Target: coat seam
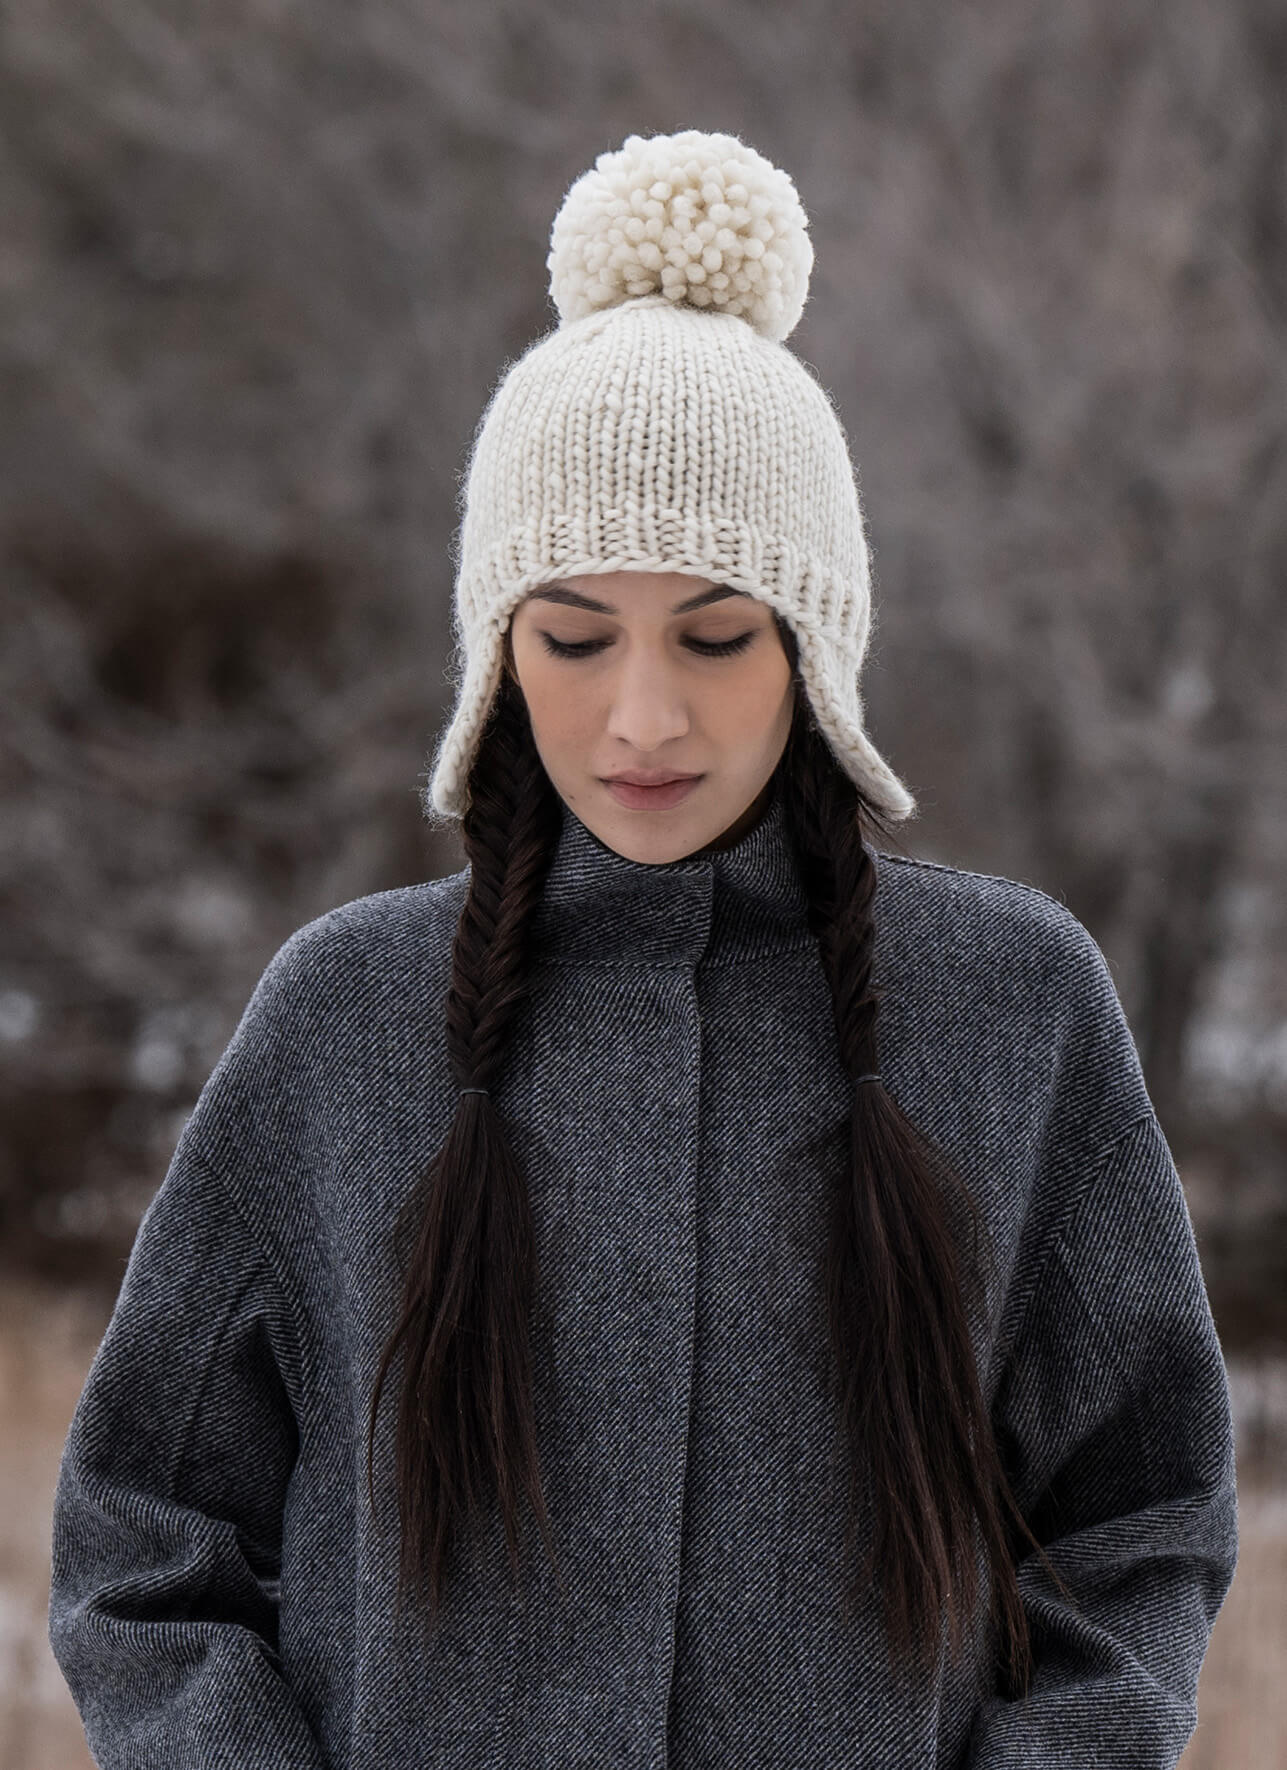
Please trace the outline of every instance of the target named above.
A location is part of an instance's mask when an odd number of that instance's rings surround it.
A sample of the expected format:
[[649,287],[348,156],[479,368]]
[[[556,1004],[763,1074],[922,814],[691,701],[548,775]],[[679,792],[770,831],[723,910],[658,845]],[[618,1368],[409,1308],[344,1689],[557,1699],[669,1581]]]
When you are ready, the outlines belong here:
[[179,1501],[178,1475],[188,1455],[221,1348],[233,1318],[259,1276],[266,1272],[272,1277],[261,1253],[252,1245],[249,1263],[242,1282],[229,1298],[221,1314],[217,1329],[210,1339],[202,1364],[200,1381],[196,1386],[181,1432],[177,1437],[167,1476],[166,1497],[172,1501]]
[[974,879],[1015,888],[1067,910],[1069,906],[1064,899],[1038,885],[1009,875],[996,875],[977,870],[958,867],[949,863],[933,861],[922,857],[901,855],[877,849],[873,851],[878,858],[898,865],[915,867],[961,878]]
[[1134,1131],[1154,1115],[1151,1106],[1122,1126],[1107,1139],[1092,1167],[1092,1176],[1080,1198],[1074,1201],[1064,1222],[1040,1258],[1020,1319],[1013,1333],[1007,1358],[1011,1358],[1026,1336],[1029,1319],[1038,1299],[1043,1293],[1047,1276],[1056,1260],[1067,1270],[1066,1245],[1090,1200],[1097,1192],[1103,1178],[1121,1147]]
[[[1071,1290],[1084,1315],[1094,1328],[1099,1341],[1104,1348],[1124,1389],[1129,1393],[1134,1385],[1120,1363],[1104,1321],[1084,1292],[1068,1248],[1068,1243],[1091,1199],[1098,1192],[1105,1173],[1112,1164],[1110,1159],[1097,1171],[1094,1179],[1058,1238],[1052,1253],[1063,1270]],[[1115,1156],[1142,1125],[1148,1123],[1154,1115],[1150,1112],[1141,1114],[1114,1139],[1111,1155]]]
[[[305,1313],[293,1284],[278,1261],[275,1250],[258,1232],[221,1170],[197,1150],[187,1151],[187,1158],[214,1182],[232,1214],[249,1240],[253,1262],[279,1291],[287,1307],[295,1343],[293,1349],[301,1381],[306,1383],[310,1369],[306,1353],[308,1342]],[[237,1293],[236,1303],[244,1297],[247,1286]]]

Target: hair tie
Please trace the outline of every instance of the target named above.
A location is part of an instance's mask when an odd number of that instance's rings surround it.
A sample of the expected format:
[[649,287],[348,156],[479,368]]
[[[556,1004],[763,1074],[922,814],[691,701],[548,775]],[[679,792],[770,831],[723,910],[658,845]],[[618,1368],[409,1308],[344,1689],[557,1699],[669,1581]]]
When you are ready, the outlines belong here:
[[484,1095],[489,1093],[489,1089],[478,1087],[467,1087],[459,1090],[461,1095],[474,1093]]
[[880,1074],[874,1072],[861,1075],[853,1079],[855,1085],[866,1082],[875,1082],[879,1083],[884,1081]]

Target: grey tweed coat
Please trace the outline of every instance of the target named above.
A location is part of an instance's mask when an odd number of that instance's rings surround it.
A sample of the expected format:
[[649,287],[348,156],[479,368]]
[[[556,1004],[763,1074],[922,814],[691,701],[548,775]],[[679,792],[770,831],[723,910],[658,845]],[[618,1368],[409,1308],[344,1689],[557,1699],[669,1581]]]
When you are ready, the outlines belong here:
[[1229,1390],[1182,1189],[1102,952],[1066,907],[1030,885],[876,852],[880,1066],[900,1104],[951,1156],[981,1205],[998,1254],[981,1374],[1020,1504],[1081,1604],[1070,1608],[1032,1559],[1020,1568],[1038,1668],[1025,1700],[1002,1698],[985,1644],[910,1694],[888,1673],[877,1601],[842,1614],[843,1463],[825,1380],[819,1255],[851,1097],[778,801],[757,825],[724,853],[649,867],[608,850],[568,811],[537,925],[538,957],[499,1094],[534,1201],[539,1269],[533,1347],[538,1442],[566,1599],[533,1530],[515,1597],[498,1520],[450,1582],[433,1651],[391,1623],[396,1554],[391,1405],[382,1407],[374,1523],[365,1495],[364,1422],[398,1282],[388,1227],[446,1130],[453,1108],[441,1010],[468,872],[339,906],[292,935],[270,963],[188,1123],[145,1220],[68,1434],[54,1507],[50,1639],[104,1770],[796,1770],[1157,1770],[1174,1765],[1195,1725],[1198,1670],[1236,1563],[1237,1525]]

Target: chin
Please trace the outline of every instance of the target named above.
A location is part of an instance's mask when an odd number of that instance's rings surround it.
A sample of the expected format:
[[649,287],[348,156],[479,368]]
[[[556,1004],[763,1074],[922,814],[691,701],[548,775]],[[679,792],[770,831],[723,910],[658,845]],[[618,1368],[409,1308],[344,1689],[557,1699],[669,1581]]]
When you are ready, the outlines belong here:
[[601,827],[592,831],[598,838],[623,857],[637,863],[659,865],[682,859],[702,848],[710,838],[699,831],[692,835],[674,829],[649,831],[615,825],[610,828]]
[[672,814],[657,814],[653,829],[641,828],[641,819],[628,823],[629,813],[618,819],[609,819],[592,832],[623,857],[639,863],[660,865],[697,855],[709,848],[727,846],[726,833],[732,831],[734,840],[742,813],[713,819],[707,816],[683,824]]
[[624,858],[640,864],[663,865],[696,854],[735,832],[764,791],[763,783],[740,794],[724,795],[726,802],[714,808],[702,790],[710,783],[705,780],[689,800],[666,809],[636,811],[620,805],[606,785],[596,778],[591,789],[575,796],[565,795],[570,808],[598,840]]

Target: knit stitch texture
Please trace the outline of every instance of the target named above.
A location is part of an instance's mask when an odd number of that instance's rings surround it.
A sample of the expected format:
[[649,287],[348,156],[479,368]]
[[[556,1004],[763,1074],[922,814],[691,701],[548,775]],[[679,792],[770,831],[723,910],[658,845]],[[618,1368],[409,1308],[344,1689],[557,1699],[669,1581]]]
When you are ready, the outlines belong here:
[[800,645],[800,672],[820,729],[850,778],[888,817],[909,818],[916,804],[866,734],[860,674],[873,632],[870,556],[856,473],[836,406],[814,373],[782,343],[804,305],[812,257],[803,210],[787,175],[733,137],[686,132],[675,137],[635,138],[572,186],[553,228],[549,267],[563,321],[506,370],[483,415],[471,451],[456,549],[454,709],[433,761],[424,807],[431,823],[463,816],[469,771],[501,676],[504,633],[517,603],[537,585],[568,576],[632,570],[683,573],[729,584],[769,604],[790,624]]

